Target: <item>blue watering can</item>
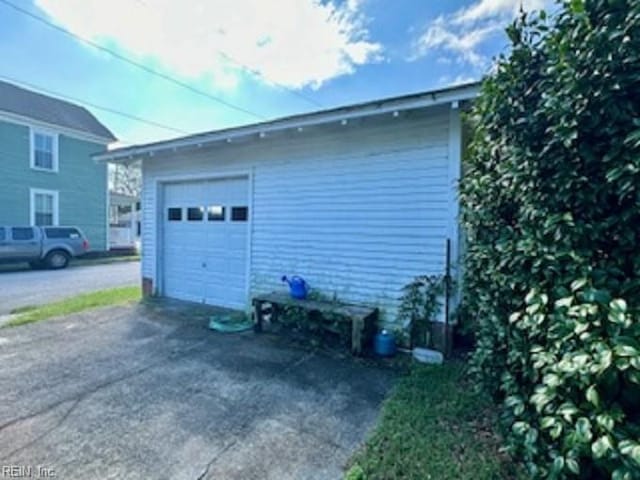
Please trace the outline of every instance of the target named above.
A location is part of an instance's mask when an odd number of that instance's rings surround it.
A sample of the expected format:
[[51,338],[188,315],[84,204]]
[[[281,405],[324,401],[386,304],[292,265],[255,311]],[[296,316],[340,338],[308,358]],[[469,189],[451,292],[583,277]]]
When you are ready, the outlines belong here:
[[307,282],[302,278],[298,276],[293,276],[289,278],[285,275],[280,279],[284,282],[288,283],[291,297],[295,299],[305,299],[308,293],[310,288]]

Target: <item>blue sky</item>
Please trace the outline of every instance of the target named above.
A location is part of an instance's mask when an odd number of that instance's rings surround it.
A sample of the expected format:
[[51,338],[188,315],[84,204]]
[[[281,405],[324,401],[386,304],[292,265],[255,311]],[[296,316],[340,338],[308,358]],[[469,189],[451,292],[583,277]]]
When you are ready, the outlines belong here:
[[[491,67],[491,59],[508,48],[504,28],[519,9],[520,0],[450,0],[442,3],[430,0],[269,0],[0,0],[0,79],[32,85],[158,122],[183,132],[194,133],[389,96],[400,95],[479,79]],[[180,133],[87,107],[127,145],[175,137]],[[3,1],[11,2],[53,23],[190,86],[255,114],[251,116],[139,69],[14,10]],[[548,0],[524,0],[525,9],[544,7]]]

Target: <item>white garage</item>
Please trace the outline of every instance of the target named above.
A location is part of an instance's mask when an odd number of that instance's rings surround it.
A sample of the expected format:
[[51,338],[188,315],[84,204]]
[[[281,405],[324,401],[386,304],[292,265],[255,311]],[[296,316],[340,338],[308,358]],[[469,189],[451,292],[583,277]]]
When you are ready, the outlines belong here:
[[462,113],[478,92],[478,84],[470,84],[332,109],[137,146],[113,150],[96,156],[97,160],[141,164],[143,173],[142,272],[144,293],[241,309],[249,309],[253,295],[284,289],[282,275],[302,275],[316,292],[347,302],[362,303],[379,307],[383,321],[392,327],[403,287],[416,276],[444,274],[446,266],[445,245],[450,241],[452,275],[456,276],[459,243],[457,184],[460,174],[463,143]]
[[233,308],[245,308],[248,285],[247,280],[249,200],[248,177],[239,177],[188,182],[168,183],[163,185],[162,257],[161,274],[164,295],[174,298]]

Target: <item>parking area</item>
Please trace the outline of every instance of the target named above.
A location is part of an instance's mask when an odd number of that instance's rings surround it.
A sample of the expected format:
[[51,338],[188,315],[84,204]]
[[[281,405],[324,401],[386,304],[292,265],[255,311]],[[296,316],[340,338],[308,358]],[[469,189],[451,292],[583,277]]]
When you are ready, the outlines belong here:
[[140,261],[134,261],[110,264],[75,267],[62,270],[34,270],[6,271],[0,272],[0,316],[8,314],[14,309],[27,306],[36,306],[55,301],[79,294],[110,288],[140,284]]
[[58,478],[197,479],[340,479],[346,461],[375,423],[381,402],[396,377],[392,372],[346,356],[342,358],[291,346],[281,338],[268,335],[215,333],[206,328],[208,310],[194,305],[166,301],[127,307],[114,307],[0,331],[0,465],[32,466],[52,469]]

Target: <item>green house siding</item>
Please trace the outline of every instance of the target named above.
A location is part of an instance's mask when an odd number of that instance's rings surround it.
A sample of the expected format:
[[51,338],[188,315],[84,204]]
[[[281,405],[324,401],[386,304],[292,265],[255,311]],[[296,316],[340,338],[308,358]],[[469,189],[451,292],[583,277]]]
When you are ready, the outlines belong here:
[[92,250],[107,250],[107,192],[107,164],[98,164],[91,158],[91,154],[104,150],[104,145],[74,138],[60,134],[58,140],[58,172],[49,172],[37,171],[30,168],[30,129],[26,126],[0,121],[0,225],[30,225],[30,188],[57,191],[59,200],[59,225],[74,225],[80,227],[88,237]]
[[9,225],[23,225],[29,223],[29,187],[25,180],[25,174],[29,169],[29,128],[4,122],[0,122],[0,224]]

